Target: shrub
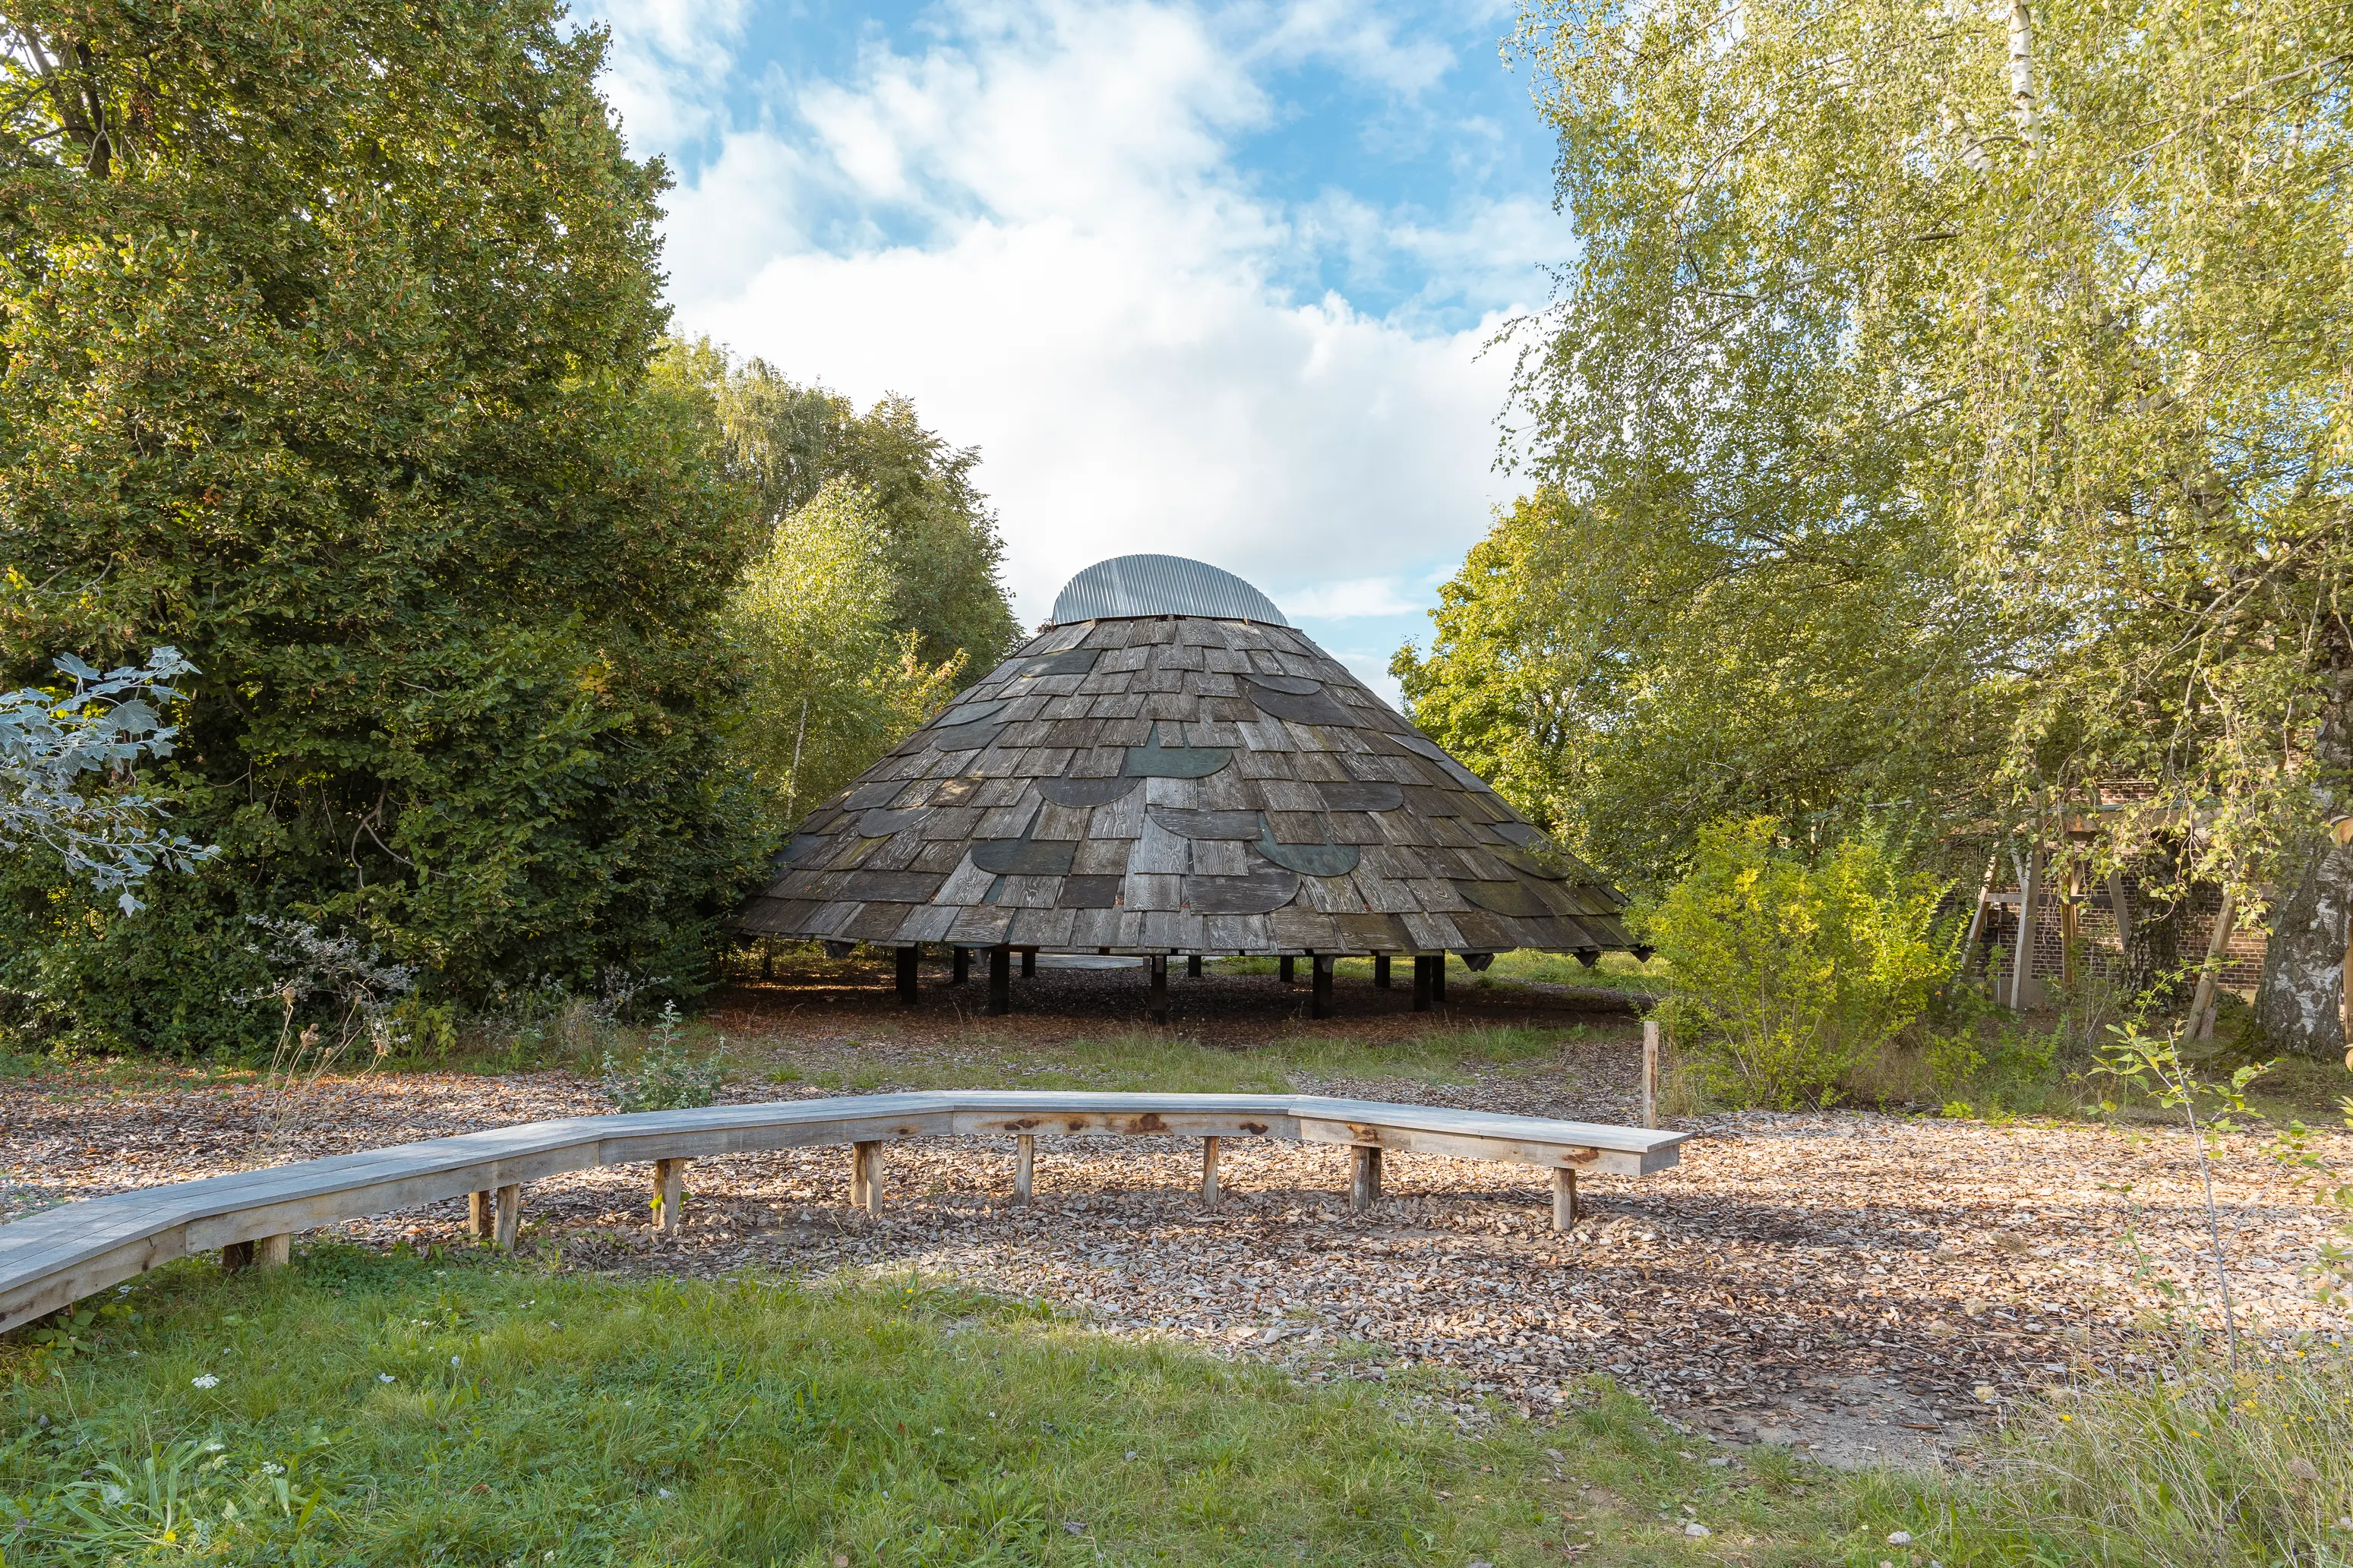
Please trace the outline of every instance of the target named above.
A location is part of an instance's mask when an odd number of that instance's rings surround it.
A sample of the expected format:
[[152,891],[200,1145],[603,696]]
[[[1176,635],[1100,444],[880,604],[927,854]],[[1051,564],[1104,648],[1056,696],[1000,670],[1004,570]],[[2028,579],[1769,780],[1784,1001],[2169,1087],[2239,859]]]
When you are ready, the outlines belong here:
[[638,1058],[629,1063],[608,1052],[602,1065],[601,1086],[618,1111],[631,1112],[697,1108],[712,1105],[724,1075],[716,1061],[697,1061],[680,1045],[681,1019],[674,1004],[667,1001]]
[[1884,845],[1868,838],[1846,841],[1811,861],[1778,845],[1778,824],[1759,817],[1701,830],[1691,871],[1662,897],[1637,910],[1638,926],[1670,964],[1678,984],[1662,1010],[1715,1091],[1741,1103],[1787,1109],[1830,1100],[1851,1071],[1872,1060],[1922,1014],[1951,970],[1954,953],[1934,937],[1931,920],[1944,888],[1928,876],[1906,872]]

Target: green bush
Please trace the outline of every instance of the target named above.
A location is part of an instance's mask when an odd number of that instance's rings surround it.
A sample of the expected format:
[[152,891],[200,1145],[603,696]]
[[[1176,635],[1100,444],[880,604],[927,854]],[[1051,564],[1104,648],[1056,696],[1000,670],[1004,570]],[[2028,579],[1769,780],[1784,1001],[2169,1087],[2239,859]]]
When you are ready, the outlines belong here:
[[1810,859],[1778,845],[1778,824],[1758,817],[1702,829],[1690,872],[1666,893],[1636,910],[1637,925],[1669,963],[1678,984],[1662,1012],[1699,1067],[1711,1091],[1742,1104],[1788,1109],[1831,1100],[1852,1073],[1873,1060],[1924,1013],[1950,972],[1955,954],[1931,930],[1942,886],[1928,876],[1907,872],[1885,845],[1865,837],[1844,842]]

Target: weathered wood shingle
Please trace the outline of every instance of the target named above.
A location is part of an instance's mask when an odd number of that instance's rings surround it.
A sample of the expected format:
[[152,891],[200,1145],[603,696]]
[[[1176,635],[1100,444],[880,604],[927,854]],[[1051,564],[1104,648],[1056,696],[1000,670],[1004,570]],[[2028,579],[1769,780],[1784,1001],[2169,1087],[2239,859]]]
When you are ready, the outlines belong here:
[[1293,627],[1251,621],[1155,615],[1058,626],[1046,629],[845,791],[810,814],[777,861],[776,880],[738,911],[745,933],[890,942],[944,942],[1150,952],[1390,952],[1629,948],[1620,897]]

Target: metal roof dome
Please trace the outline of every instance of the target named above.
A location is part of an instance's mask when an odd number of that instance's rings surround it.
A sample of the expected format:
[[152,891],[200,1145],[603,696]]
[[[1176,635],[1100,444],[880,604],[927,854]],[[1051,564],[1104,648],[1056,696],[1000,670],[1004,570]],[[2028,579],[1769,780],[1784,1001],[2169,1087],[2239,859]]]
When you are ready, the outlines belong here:
[[1160,554],[1133,554],[1103,561],[1077,574],[1062,588],[1053,606],[1052,623],[1058,626],[1084,621],[1170,615],[1250,621],[1284,627],[1291,624],[1262,593],[1234,574],[1190,559]]

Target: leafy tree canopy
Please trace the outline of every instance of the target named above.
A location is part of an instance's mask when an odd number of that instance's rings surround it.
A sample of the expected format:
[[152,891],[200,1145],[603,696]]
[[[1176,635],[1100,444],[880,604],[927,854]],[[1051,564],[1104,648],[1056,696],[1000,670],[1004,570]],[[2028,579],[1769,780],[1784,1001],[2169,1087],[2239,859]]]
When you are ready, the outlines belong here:
[[595,87],[605,37],[566,27],[550,0],[38,1],[10,8],[0,130],[0,666],[26,679],[63,650],[117,663],[167,642],[191,660],[176,754],[155,776],[177,795],[183,825],[223,851],[195,878],[150,886],[151,909],[131,918],[87,902],[27,865],[8,873],[5,983],[22,1008],[87,1038],[196,1049],[250,1032],[223,1010],[252,912],[359,928],[460,994],[527,973],[586,977],[612,963],[691,984],[709,927],[760,848],[719,750],[737,698],[717,620],[754,537],[695,405],[645,378],[666,321],[655,268],[659,163],[631,161]]
[[727,474],[749,489],[761,520],[783,528],[830,482],[845,479],[864,491],[886,584],[888,624],[918,634],[914,659],[931,668],[963,656],[959,686],[987,674],[1018,640],[1020,631],[997,575],[1004,549],[994,515],[972,478],[981,458],[976,448],[954,447],[921,424],[912,400],[892,395],[860,415],[849,398],[818,384],[797,384],[758,358],[737,363],[707,339],[671,345],[664,369],[681,384],[699,389],[718,426]]

